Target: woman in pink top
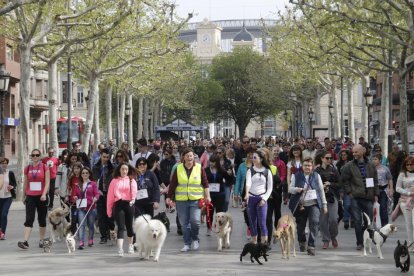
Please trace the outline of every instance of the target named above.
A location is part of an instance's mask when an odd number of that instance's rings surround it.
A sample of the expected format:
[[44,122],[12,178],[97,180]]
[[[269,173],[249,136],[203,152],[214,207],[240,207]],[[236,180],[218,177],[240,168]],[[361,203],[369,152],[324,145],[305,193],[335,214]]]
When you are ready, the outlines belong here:
[[49,204],[47,197],[50,179],[49,167],[42,163],[40,150],[34,149],[31,153],[32,163],[24,169],[23,202],[25,204],[26,214],[26,219],[24,224],[25,228],[24,233],[24,240],[18,242],[18,246],[22,249],[28,249],[29,247],[28,240],[32,231],[36,210],[38,214],[39,232],[40,239],[38,247],[43,248],[43,240],[46,230],[46,224],[47,208]]
[[129,255],[134,253],[133,240],[134,233],[133,230],[133,219],[134,211],[133,207],[137,193],[136,172],[133,167],[126,163],[121,163],[115,170],[113,179],[110,184],[107,196],[107,213],[108,217],[114,217],[118,227],[117,239],[118,255],[122,257],[123,255],[123,245],[124,229],[126,227],[129,244],[128,251]]
[[[79,236],[79,248],[80,250],[84,249],[85,226],[88,225],[89,233],[88,246],[92,247],[94,243],[93,241],[94,235],[95,230],[94,229],[96,216],[97,216],[96,203],[99,197],[99,193],[97,185],[95,181],[92,181],[92,171],[87,167],[83,167],[80,172],[81,179],[80,184],[73,187],[74,191],[74,200],[78,209],[77,213],[78,217],[77,219],[79,223],[84,222],[80,225]],[[87,214],[85,221],[83,221],[86,215]],[[88,212],[89,208],[91,210]]]

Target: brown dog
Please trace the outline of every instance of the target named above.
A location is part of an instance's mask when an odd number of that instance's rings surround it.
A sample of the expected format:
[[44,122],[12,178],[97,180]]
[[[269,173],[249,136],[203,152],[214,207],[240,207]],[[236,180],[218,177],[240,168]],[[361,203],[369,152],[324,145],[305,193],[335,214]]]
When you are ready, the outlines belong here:
[[291,239],[293,239],[293,256],[296,257],[296,227],[295,218],[290,215],[283,215],[279,220],[277,225],[277,229],[275,230],[273,234],[274,238],[279,240],[280,242],[281,249],[282,253],[282,258],[284,259],[285,258],[289,259],[290,253],[290,247]]

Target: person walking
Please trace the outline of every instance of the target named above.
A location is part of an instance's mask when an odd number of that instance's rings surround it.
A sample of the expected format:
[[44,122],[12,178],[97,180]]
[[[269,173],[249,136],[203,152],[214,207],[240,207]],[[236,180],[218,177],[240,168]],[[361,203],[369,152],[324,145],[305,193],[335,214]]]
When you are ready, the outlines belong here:
[[50,200],[48,208],[50,210],[54,209],[53,208],[54,199],[55,191],[55,182],[57,174],[57,170],[60,163],[58,158],[54,156],[55,152],[53,148],[54,147],[48,147],[48,156],[44,158],[43,158],[42,162],[48,166],[50,171],[50,179],[49,196]]
[[373,201],[378,202],[379,191],[377,171],[374,164],[368,160],[365,156],[366,149],[361,144],[356,144],[352,149],[354,160],[348,163],[342,168],[341,179],[343,183],[345,191],[351,199],[351,213],[354,220],[356,240],[357,245],[356,250],[362,250],[363,248],[362,212],[366,213],[373,222]]
[[173,174],[171,181],[166,202],[167,205],[171,205],[172,198],[175,198],[179,220],[182,226],[183,232],[184,246],[181,250],[181,252],[186,252],[190,250],[190,246],[192,242],[192,250],[199,250],[199,232],[201,212],[199,205],[199,200],[204,198],[206,206],[211,202],[207,177],[200,164],[196,163],[194,160],[194,154],[191,148],[185,148],[182,150],[183,162],[178,165],[176,170]]
[[16,190],[17,184],[15,176],[13,171],[9,170],[8,167],[9,159],[4,157],[0,157],[0,240],[4,240],[6,239],[5,235],[8,221],[8,213],[11,206],[12,202],[16,197]]
[[133,207],[137,193],[136,173],[134,168],[127,163],[122,163],[114,171],[113,178],[109,186],[107,197],[107,215],[109,218],[114,217],[118,228],[117,235],[118,256],[122,257],[124,254],[123,246],[124,234],[124,227],[127,231],[128,243],[128,254],[134,254],[133,238],[134,234],[133,227],[133,222],[134,212]]
[[25,168],[24,172],[23,201],[25,205],[26,217],[24,225],[25,226],[24,230],[23,241],[18,241],[18,247],[22,249],[29,249],[28,241],[32,230],[36,212],[37,212],[39,227],[39,247],[43,248],[43,241],[46,231],[46,225],[47,209],[49,204],[48,199],[48,192],[50,181],[50,176],[49,167],[45,165],[41,162],[41,151],[35,148],[31,153],[32,162]]
[[[319,224],[321,209],[324,214],[327,214],[327,202],[325,196],[323,183],[319,174],[313,170],[314,165],[312,157],[308,157],[303,160],[303,171],[298,171],[292,176],[289,191],[292,195],[289,202],[289,208],[296,219],[297,227],[297,234],[301,252],[307,251],[308,255],[315,256],[315,240],[317,236],[319,228]],[[306,238],[305,229],[307,221],[309,224],[309,229],[308,246],[306,250]]]
[[267,201],[272,193],[273,185],[273,177],[268,160],[262,151],[258,150],[253,155],[253,166],[247,171],[246,178],[246,194],[245,199],[247,203],[248,214],[250,225],[251,234],[252,236],[251,241],[253,244],[257,244],[258,227],[260,228],[261,240],[263,244],[267,244],[268,232],[266,225],[267,207]]
[[338,200],[342,186],[339,180],[340,178],[339,174],[335,167],[332,165],[333,157],[331,153],[326,150],[323,150],[317,154],[315,158],[315,164],[318,166],[315,170],[320,176],[322,180],[325,193],[325,197],[327,202],[327,214],[322,212],[320,218],[320,230],[322,237],[323,245],[322,249],[328,249],[330,241],[334,249],[338,247],[337,235],[338,237]]
[[381,225],[384,226],[389,223],[388,208],[388,197],[392,198],[394,193],[392,177],[390,170],[384,165],[383,161],[383,157],[381,153],[376,153],[372,159],[377,171],[378,177],[378,182],[380,193],[379,192],[380,215],[381,221]]

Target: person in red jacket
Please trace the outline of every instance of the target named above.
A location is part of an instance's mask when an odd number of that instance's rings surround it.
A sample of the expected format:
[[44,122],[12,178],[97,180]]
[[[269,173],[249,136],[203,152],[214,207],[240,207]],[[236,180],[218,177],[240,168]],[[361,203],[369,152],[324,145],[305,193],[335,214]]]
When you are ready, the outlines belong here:
[[44,158],[43,158],[42,162],[48,166],[49,167],[50,175],[50,179],[49,196],[50,200],[48,208],[49,210],[53,209],[53,203],[55,188],[55,182],[57,173],[57,169],[60,164],[60,162],[58,158],[54,155],[55,153],[53,147],[49,147],[48,150],[48,156]]

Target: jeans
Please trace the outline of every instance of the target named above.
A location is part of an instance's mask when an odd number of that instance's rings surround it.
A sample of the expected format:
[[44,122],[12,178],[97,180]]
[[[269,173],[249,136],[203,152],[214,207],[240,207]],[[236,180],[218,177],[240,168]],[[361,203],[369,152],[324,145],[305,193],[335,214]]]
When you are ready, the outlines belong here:
[[182,225],[184,244],[190,246],[193,241],[199,241],[199,234],[201,211],[198,204],[198,200],[189,200],[187,201],[176,201],[176,207],[181,225]]
[[14,198],[10,197],[8,198],[0,198],[0,230],[4,233],[6,233],[8,214],[10,207]]
[[336,197],[334,197],[334,203],[328,203],[327,205],[328,211],[327,215],[322,212],[321,211],[320,220],[320,230],[323,242],[328,242],[331,240],[335,240],[338,234],[338,201]]
[[317,204],[310,206],[304,206],[305,209],[303,213],[297,216],[296,215],[297,231],[298,241],[301,243],[306,243],[306,237],[305,230],[307,221],[309,221],[309,231],[308,246],[314,248],[315,246],[315,239],[317,236],[319,228],[320,210]]
[[413,242],[414,238],[414,230],[413,232],[414,224],[414,209],[410,209],[412,210],[406,208],[407,204],[405,202],[401,202],[400,205],[401,210],[403,214],[405,221],[406,230],[407,234],[407,238],[408,244],[411,244]]
[[372,223],[373,219],[373,201],[368,199],[356,198],[351,198],[351,210],[352,216],[354,220],[355,226],[355,233],[357,241],[357,245],[363,245],[363,239],[362,218],[362,212],[365,212],[369,217]]
[[[80,226],[79,233],[79,241],[84,241],[85,231],[85,226],[87,225],[89,229],[89,236],[88,240],[93,240],[94,235],[94,231],[95,221],[97,214],[97,209],[92,209],[94,210],[90,210],[86,218]],[[80,224],[84,218],[87,212],[87,210],[78,209],[78,220]]]
[[379,205],[380,203],[380,211],[381,225],[384,226],[389,223],[388,210],[388,198],[387,194],[385,190],[380,190],[380,194],[378,200]]
[[227,212],[228,210],[228,208],[230,200],[231,190],[231,186],[224,185],[225,198],[224,203],[224,212]]
[[343,221],[349,221],[351,218],[351,213],[350,209],[351,205],[351,199],[349,195],[345,193],[343,195],[343,206],[344,212],[343,217]]

